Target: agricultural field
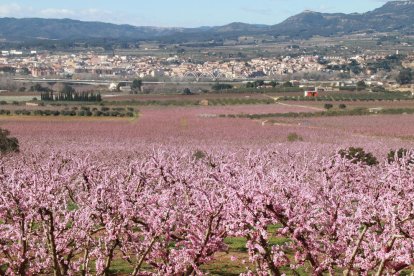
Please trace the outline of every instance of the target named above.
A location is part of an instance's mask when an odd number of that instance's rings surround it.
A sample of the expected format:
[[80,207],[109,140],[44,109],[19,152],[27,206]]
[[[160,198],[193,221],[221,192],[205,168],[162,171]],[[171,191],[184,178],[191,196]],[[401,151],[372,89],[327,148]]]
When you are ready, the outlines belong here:
[[244,93],[241,95],[238,93],[207,93],[203,94],[186,95],[172,94],[168,94],[150,95],[152,94],[144,95],[119,95],[115,94],[109,95],[104,96],[104,100],[109,101],[126,101],[130,100],[143,101],[149,101],[151,100],[156,101],[166,101],[171,100],[182,101],[189,100],[200,101],[205,99],[209,100],[216,99],[244,99],[242,98],[249,99],[267,99],[266,95],[259,93]]
[[332,103],[334,106],[334,108],[338,108],[341,103],[346,105],[346,107],[350,109],[357,108],[382,108],[386,109],[393,108],[395,109],[400,108],[414,108],[414,101],[353,101],[349,102],[341,101],[337,102],[331,101],[325,101],[327,102],[321,101],[284,101],[283,103],[295,105],[302,105],[319,108],[323,109],[325,103]]
[[8,96],[4,95],[1,95],[0,98],[0,102],[10,102],[8,103],[15,102],[25,102],[30,101],[37,96],[33,95],[12,95]]
[[[0,271],[2,275],[218,275],[369,275],[409,275],[414,268],[414,215],[412,202],[414,187],[413,174],[414,114],[387,114],[319,116],[325,109],[326,102],[304,101],[274,101],[270,103],[228,104],[210,106],[194,105],[136,105],[129,96],[116,103],[104,100],[103,104],[71,103],[64,105],[29,106],[8,104],[1,107],[10,110],[24,108],[33,111],[31,115],[0,115],[0,128],[10,130],[10,135],[18,139],[20,151],[0,157],[0,221]],[[92,110],[134,107],[135,116],[70,116],[34,115],[34,111],[46,108],[57,111],[76,108],[76,113],[87,107]],[[414,107],[414,102],[408,101],[377,101],[333,102],[333,110],[339,110],[339,104],[346,104],[345,111],[361,108],[408,109]],[[237,115],[296,114],[314,114],[309,117],[276,117],[253,119]],[[162,95],[150,100],[163,101]],[[179,101],[185,96],[167,99]]]

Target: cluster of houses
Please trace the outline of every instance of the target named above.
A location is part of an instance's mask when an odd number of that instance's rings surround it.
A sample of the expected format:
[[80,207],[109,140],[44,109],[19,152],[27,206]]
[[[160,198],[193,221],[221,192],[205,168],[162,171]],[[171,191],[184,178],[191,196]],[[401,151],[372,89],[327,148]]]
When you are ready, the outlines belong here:
[[[352,59],[362,65],[368,60],[381,60],[386,56],[358,56],[350,58],[335,56],[320,57],[316,56],[303,56],[293,57],[289,56],[270,58],[257,58],[246,61],[235,59],[224,61],[216,61],[194,62],[186,58],[176,56],[168,57],[157,57],[147,56],[143,57],[110,55],[102,55],[91,52],[76,54],[66,54],[58,55],[31,51],[24,54],[18,50],[3,51],[0,60],[0,66],[11,66],[17,68],[28,68],[32,77],[68,75],[93,75],[101,77],[126,77],[130,76],[139,77],[189,77],[220,78],[249,78],[292,74],[298,72],[328,72],[327,65],[331,66],[348,64]],[[327,62],[321,64],[321,59]]]
[[[249,79],[259,78],[276,79],[280,76],[289,75],[300,72],[321,72],[330,73],[332,66],[346,65],[355,62],[362,67],[369,61],[385,59],[387,57],[379,55],[347,57],[335,56],[301,56],[293,57],[289,56],[269,58],[258,58],[247,60],[238,60],[194,62],[179,56],[161,57],[146,56],[142,57],[133,56],[103,55],[90,52],[75,54],[59,54],[39,53],[33,50],[26,53],[15,50],[1,51],[0,62],[0,73],[2,67],[14,68],[16,73],[29,75],[35,78],[58,77],[71,77],[75,79],[93,79],[124,80],[133,78],[198,79],[216,80]],[[377,78],[375,74],[365,71],[363,79],[368,86],[391,86],[397,83]],[[338,88],[346,86],[352,86],[362,79],[351,79],[332,86]],[[414,66],[414,55],[409,57],[403,62],[407,66]],[[317,95],[319,91],[314,91],[308,95]]]

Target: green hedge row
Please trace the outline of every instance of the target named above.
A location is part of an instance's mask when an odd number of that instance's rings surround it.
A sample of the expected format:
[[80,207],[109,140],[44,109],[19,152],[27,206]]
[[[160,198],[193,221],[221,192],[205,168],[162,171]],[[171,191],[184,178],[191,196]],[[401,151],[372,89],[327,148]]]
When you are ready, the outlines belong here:
[[218,117],[225,118],[245,118],[252,119],[275,118],[300,118],[319,117],[342,116],[354,116],[363,115],[386,114],[390,115],[405,114],[414,114],[414,108],[401,108],[389,109],[375,110],[375,112],[371,112],[370,109],[364,108],[357,108],[350,110],[341,110],[337,111],[335,110],[331,111],[313,112],[302,112],[278,113],[256,114],[228,114],[230,115],[222,114]]
[[280,97],[279,100],[292,101],[375,101],[398,100],[414,100],[410,93],[389,92],[391,93],[364,93],[346,94],[338,93],[340,94],[325,95],[313,98],[301,96],[288,96]]
[[81,110],[77,111],[73,110],[61,110],[63,111],[55,110],[26,110],[0,110],[0,115],[12,115],[35,116],[66,116],[95,117],[134,117],[137,113],[129,111],[128,112],[112,111],[102,111],[98,110],[94,111]]
[[[159,100],[151,100],[143,101],[133,100],[126,102],[108,102],[108,105],[116,105],[127,104],[131,105],[131,104],[139,106],[154,106],[152,105],[159,106],[195,106],[200,105],[201,100],[167,100],[163,101]],[[260,104],[271,104],[275,102],[273,99],[265,99],[243,98],[221,98],[217,99],[209,99],[208,104],[213,106],[220,105],[239,105]]]

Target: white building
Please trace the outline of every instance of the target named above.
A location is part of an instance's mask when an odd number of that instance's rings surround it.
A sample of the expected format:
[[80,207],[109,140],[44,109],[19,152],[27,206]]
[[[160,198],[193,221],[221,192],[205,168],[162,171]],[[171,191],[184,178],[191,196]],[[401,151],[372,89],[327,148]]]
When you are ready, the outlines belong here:
[[131,92],[132,90],[130,86],[121,86],[120,89],[121,92]]
[[116,91],[118,86],[116,83],[111,83],[109,86],[109,90],[112,91]]
[[22,51],[12,50],[10,51],[10,55],[21,55],[24,53]]

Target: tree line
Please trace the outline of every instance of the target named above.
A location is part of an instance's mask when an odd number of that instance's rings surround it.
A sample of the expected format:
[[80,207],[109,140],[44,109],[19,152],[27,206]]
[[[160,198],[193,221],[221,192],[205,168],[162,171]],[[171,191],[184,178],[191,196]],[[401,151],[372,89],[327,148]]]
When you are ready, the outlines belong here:
[[102,98],[100,93],[87,92],[78,92],[70,86],[66,85],[62,90],[61,92],[56,95],[55,95],[53,91],[45,91],[41,93],[41,100],[44,101],[77,101],[94,102],[98,102],[102,101]]

